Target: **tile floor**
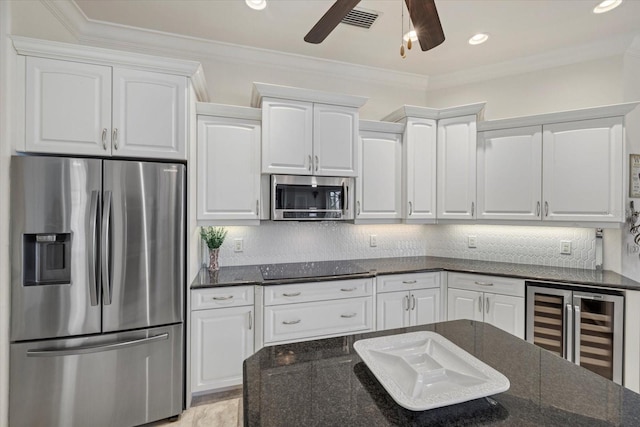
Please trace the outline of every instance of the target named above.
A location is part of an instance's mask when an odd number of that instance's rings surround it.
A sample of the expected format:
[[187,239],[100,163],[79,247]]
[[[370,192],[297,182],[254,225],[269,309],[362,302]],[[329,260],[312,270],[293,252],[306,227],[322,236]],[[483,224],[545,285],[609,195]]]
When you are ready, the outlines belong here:
[[144,427],[239,427],[243,425],[242,408],[242,388],[230,391],[195,397],[193,398],[192,405],[188,410],[184,411],[178,420],[173,422],[166,420],[148,424]]

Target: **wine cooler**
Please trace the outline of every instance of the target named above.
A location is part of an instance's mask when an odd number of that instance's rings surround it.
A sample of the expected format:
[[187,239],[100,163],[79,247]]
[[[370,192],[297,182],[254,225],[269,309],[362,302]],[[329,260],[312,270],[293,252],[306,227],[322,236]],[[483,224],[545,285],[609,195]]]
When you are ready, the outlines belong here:
[[528,341],[617,383],[622,385],[623,331],[623,317],[624,297],[622,293],[613,291],[591,292],[592,288],[567,287],[535,282],[526,282],[527,289],[526,326],[526,337]]

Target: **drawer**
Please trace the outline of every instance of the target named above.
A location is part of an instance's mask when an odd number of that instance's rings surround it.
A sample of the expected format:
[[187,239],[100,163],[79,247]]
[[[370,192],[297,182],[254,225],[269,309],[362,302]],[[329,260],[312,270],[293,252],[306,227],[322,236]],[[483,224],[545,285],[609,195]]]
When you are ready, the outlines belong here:
[[368,296],[372,296],[373,292],[372,278],[366,278],[362,279],[356,279],[310,282],[286,285],[272,285],[264,287],[264,306],[304,302],[321,301],[348,298],[355,298]]
[[440,272],[431,272],[429,273],[418,273],[391,275],[379,276],[377,278],[377,293],[381,293],[399,291],[407,291],[419,289],[435,288],[440,286]]
[[525,283],[524,279],[474,274],[449,272],[447,275],[447,287],[452,288],[465,289],[469,290],[524,297],[525,293]]
[[265,343],[271,343],[283,341],[300,340],[324,336],[372,330],[373,326],[373,297],[368,297],[339,300],[294,304],[265,307],[264,318],[264,337]]
[[191,290],[191,311],[198,310],[216,308],[230,307],[252,305],[254,304],[254,286],[234,286],[230,287],[211,288]]

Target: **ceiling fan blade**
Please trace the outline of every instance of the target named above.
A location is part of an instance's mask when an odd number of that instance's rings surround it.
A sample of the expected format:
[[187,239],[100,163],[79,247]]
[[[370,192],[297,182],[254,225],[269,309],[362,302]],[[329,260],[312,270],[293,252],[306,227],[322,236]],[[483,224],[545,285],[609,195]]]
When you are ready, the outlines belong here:
[[331,7],[314,26],[304,38],[306,42],[317,44],[322,42],[341,21],[361,0],[337,0]]
[[405,0],[413,26],[417,34],[418,39],[422,52],[431,49],[441,44],[445,39],[444,33],[440,21],[434,0]]

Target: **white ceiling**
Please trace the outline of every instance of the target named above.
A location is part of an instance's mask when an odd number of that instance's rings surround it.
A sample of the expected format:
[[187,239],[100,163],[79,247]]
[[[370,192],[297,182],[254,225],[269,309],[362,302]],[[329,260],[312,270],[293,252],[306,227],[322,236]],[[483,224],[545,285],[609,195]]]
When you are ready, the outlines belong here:
[[[446,38],[445,43],[425,53],[414,47],[403,61],[399,54],[402,30],[401,7],[405,6],[403,0],[362,0],[358,7],[379,12],[380,16],[369,31],[341,23],[319,46],[304,42],[303,37],[332,4],[334,0],[268,0],[267,8],[259,12],[248,8],[243,0],[75,0],[89,19],[241,45],[424,75],[440,75],[544,54],[554,50],[585,49],[591,44],[613,40],[628,42],[640,34],[640,0],[624,0],[621,6],[608,13],[597,15],[591,11],[600,0],[435,0]],[[490,34],[489,42],[478,46],[470,46],[466,40],[477,31]],[[405,8],[405,32],[408,26],[408,15]]]

